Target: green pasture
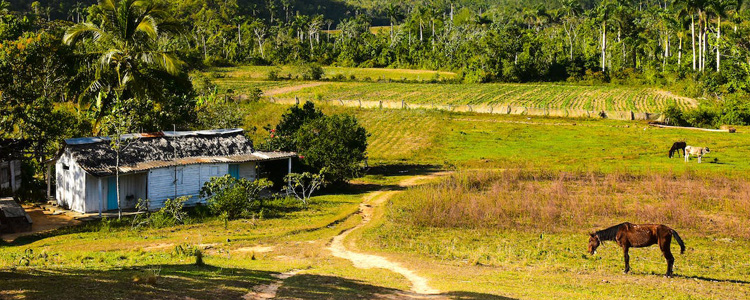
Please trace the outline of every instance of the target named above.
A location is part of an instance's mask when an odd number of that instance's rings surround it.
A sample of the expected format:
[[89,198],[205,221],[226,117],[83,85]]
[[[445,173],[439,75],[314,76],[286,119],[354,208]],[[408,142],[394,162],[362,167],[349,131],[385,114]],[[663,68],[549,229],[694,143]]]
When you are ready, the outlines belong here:
[[[590,171],[665,172],[705,172],[741,175],[750,170],[750,141],[747,137],[750,127],[738,127],[738,133],[711,132],[683,129],[666,129],[649,126],[646,122],[621,121],[601,119],[576,119],[459,113],[422,109],[405,110],[348,108],[317,102],[325,113],[344,113],[354,115],[371,135],[368,141],[369,163],[377,165],[406,164],[438,165],[442,167],[487,168],[525,167],[557,170]],[[255,128],[252,137],[259,142],[270,134],[262,127],[276,125],[279,116],[288,106],[261,102],[241,105],[247,109],[259,113],[245,119],[245,128]],[[694,157],[686,164],[682,157],[669,159],[668,151],[674,141],[687,141],[688,145],[709,147],[711,151],[700,165]]]

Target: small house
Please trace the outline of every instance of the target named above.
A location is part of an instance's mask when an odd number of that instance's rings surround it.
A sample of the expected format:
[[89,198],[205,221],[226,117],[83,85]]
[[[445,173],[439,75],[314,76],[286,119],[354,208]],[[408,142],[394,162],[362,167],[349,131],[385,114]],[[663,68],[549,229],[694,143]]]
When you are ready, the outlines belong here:
[[12,139],[0,139],[0,196],[12,196],[21,186],[22,182],[21,165],[24,158],[26,148],[30,146],[28,140]]
[[[179,131],[122,135],[119,156],[112,146],[111,139],[107,137],[95,137],[67,139],[55,162],[56,200],[60,206],[82,213],[93,213],[118,209],[117,188],[117,177],[119,172],[119,202],[123,209],[134,209],[139,199],[148,200],[150,209],[161,208],[165,200],[185,196],[190,197],[186,205],[193,205],[202,201],[199,196],[200,190],[206,182],[212,178],[226,175],[253,180],[257,178],[258,168],[267,163],[276,167],[284,165],[290,173],[292,160],[297,154],[289,152],[265,152],[255,151],[251,141],[246,138],[242,129],[223,129],[202,131]],[[281,160],[289,163],[280,164]]]

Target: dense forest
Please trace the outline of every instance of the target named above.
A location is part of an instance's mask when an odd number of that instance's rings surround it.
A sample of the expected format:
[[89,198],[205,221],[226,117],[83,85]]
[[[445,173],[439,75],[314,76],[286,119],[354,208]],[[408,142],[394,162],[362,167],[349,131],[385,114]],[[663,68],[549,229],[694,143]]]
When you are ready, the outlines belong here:
[[[669,88],[687,96],[710,99],[718,108],[702,108],[692,115],[694,124],[721,117],[720,123],[744,124],[750,120],[746,94],[750,89],[750,15],[742,0],[680,0],[528,1],[433,0],[429,1],[355,0],[342,1],[326,0],[305,1],[283,0],[221,0],[140,1],[128,0],[74,1],[0,1],[0,91],[0,127],[5,137],[20,137],[37,141],[37,153],[52,153],[61,137],[112,133],[122,129],[145,131],[167,128],[195,128],[211,125],[193,123],[205,103],[197,97],[205,92],[190,72],[215,66],[242,64],[308,64],[362,67],[419,68],[457,71],[462,82],[523,82],[544,81],[583,84],[650,85]],[[681,118],[683,112],[671,111],[676,120]]]

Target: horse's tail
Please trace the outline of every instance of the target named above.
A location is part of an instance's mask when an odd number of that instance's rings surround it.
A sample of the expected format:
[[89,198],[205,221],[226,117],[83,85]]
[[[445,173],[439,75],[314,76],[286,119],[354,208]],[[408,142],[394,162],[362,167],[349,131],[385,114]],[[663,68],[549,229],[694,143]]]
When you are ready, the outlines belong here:
[[677,232],[673,229],[672,228],[671,232],[673,236],[676,240],[680,246],[681,250],[681,254],[684,254],[686,248],[683,241]]

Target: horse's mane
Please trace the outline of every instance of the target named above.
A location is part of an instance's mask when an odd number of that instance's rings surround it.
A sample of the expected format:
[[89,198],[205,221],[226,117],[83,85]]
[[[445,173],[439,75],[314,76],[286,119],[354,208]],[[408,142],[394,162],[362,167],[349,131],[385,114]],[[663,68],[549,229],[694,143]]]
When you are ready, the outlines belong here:
[[617,232],[618,232],[620,227],[624,225],[626,223],[622,223],[599,231],[596,231],[595,234],[599,239],[601,241],[612,241],[616,239]]

